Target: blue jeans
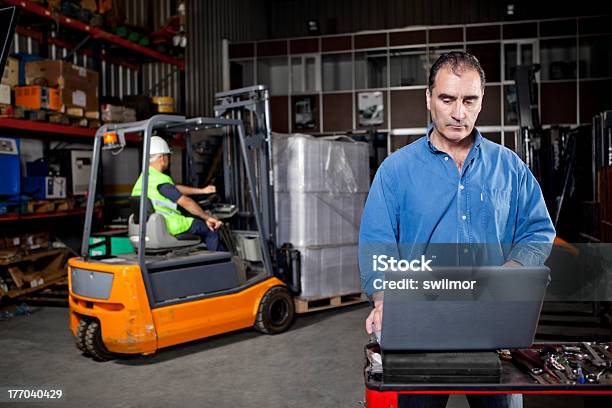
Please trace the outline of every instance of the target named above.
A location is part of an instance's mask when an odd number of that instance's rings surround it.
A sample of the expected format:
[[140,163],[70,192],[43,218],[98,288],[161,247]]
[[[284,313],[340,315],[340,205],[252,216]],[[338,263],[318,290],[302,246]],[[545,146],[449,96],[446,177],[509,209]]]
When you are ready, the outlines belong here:
[[199,219],[195,219],[187,232],[191,234],[199,236],[201,240],[205,243],[209,251],[222,251],[223,248],[220,242],[219,235],[217,231],[211,231],[203,220]]
[[[469,393],[466,397],[471,408],[520,408],[523,406],[522,401],[522,395],[512,394],[471,395]],[[401,394],[398,398],[398,408],[443,408],[446,406],[449,396],[444,394],[420,395]]]

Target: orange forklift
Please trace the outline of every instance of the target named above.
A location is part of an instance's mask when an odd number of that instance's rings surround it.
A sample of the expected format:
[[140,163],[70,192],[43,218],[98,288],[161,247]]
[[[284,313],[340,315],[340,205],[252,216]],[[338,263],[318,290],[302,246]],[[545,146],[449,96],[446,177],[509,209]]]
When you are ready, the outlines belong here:
[[[94,144],[81,255],[68,261],[70,325],[77,347],[86,355],[102,361],[128,354],[149,355],[162,348],[244,328],[253,327],[262,333],[277,334],[287,330],[293,321],[295,310],[293,296],[299,292],[299,253],[288,244],[278,247],[276,243],[269,117],[269,93],[265,86],[255,86],[217,94],[216,117],[187,119],[177,115],[156,115],[145,121],[104,125],[96,133]],[[209,212],[225,221],[221,236],[229,251],[225,252],[207,251],[195,236],[184,234],[173,236],[168,233],[163,216],[155,212],[144,188],[140,197],[131,197],[128,234],[135,251],[131,254],[96,256],[89,256],[90,239],[102,151],[110,151],[112,160],[120,159],[127,135],[141,134],[142,138],[142,162],[143,186],[148,182],[148,161],[151,136],[155,134],[164,137],[181,134],[189,141],[191,133],[212,130],[222,139],[224,189],[222,195],[225,203],[216,203]]]

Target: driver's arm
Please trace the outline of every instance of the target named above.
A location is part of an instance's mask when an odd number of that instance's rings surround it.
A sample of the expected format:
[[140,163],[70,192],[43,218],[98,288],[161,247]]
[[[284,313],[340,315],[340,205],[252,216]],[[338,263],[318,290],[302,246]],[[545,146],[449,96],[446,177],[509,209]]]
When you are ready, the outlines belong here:
[[183,195],[175,202],[189,212],[191,214],[206,221],[212,216],[203,210],[195,201],[186,195]]
[[215,186],[211,185],[201,188],[187,186],[183,185],[177,185],[179,184],[175,185],[175,186],[180,193],[184,195],[189,195],[210,194],[216,192],[216,190]]
[[174,203],[180,206],[193,215],[206,221],[211,216],[203,210],[195,201],[186,195],[182,193],[178,186],[170,183],[166,183],[158,186],[159,193],[170,200]]

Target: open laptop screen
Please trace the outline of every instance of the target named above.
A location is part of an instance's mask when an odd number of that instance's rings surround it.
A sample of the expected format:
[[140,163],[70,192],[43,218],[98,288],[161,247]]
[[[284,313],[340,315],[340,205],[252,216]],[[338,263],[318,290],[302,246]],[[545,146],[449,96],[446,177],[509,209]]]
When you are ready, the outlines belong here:
[[502,348],[516,348],[529,347],[533,341],[543,301],[548,284],[550,270],[546,267],[438,267],[429,271],[385,272],[385,281],[388,286],[384,293],[384,315],[380,342],[382,350],[419,350],[423,351],[478,350],[492,350]]

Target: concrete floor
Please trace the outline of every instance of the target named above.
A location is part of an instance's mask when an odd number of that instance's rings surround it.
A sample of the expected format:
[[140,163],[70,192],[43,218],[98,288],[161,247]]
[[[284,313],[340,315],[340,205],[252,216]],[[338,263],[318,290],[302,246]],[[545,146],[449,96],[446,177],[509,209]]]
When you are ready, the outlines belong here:
[[[68,327],[68,311],[64,308],[42,308],[30,316],[20,316],[0,323],[0,386],[33,387],[58,387],[63,389],[65,397],[60,403],[39,406],[138,407],[278,407],[360,407],[363,399],[363,346],[368,339],[362,328],[368,309],[366,304],[300,316],[288,332],[275,336],[261,335],[249,329],[162,350],[155,355],[100,363],[82,356],[74,346]],[[584,407],[581,397],[532,397],[525,397],[525,407]],[[468,407],[464,396],[451,396],[448,408]]]

